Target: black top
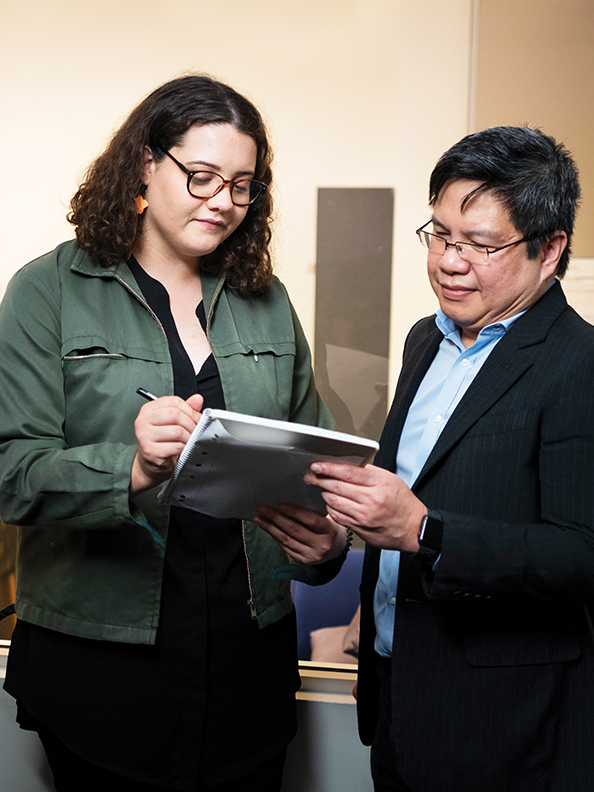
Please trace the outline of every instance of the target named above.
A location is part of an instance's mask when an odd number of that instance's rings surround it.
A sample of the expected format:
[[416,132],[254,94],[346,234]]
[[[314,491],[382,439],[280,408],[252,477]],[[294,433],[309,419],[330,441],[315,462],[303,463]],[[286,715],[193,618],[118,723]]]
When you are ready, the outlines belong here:
[[[249,591],[240,520],[219,519],[177,507],[172,507],[166,552],[159,627],[155,646],[134,645],[78,638],[19,621],[13,635],[5,687],[19,702],[19,724],[34,730],[38,719],[47,725],[74,751],[90,761],[134,780],[193,791],[199,778],[209,785],[244,775],[285,747],[296,732],[294,693],[299,684],[294,613],[261,630],[248,610]],[[130,266],[147,302],[158,317],[167,333],[174,371],[175,393],[185,399],[197,391],[205,397],[204,407],[226,407],[215,359],[211,354],[197,376],[181,342],[170,309],[168,292],[132,259]],[[204,329],[206,324],[202,302],[196,312]]]

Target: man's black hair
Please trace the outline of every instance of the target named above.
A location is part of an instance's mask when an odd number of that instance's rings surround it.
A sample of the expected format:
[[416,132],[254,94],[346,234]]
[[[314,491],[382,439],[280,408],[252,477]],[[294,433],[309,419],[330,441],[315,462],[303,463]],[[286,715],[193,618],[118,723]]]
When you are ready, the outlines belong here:
[[545,242],[560,230],[566,232],[568,242],[559,262],[556,274],[561,279],[567,271],[574,223],[580,192],[577,168],[571,156],[564,146],[539,130],[526,127],[501,126],[489,128],[466,136],[442,155],[431,174],[429,190],[430,205],[434,206],[440,193],[450,180],[465,179],[481,182],[480,187],[464,199],[461,209],[476,192],[490,190],[506,208],[513,223],[523,237],[537,237],[527,244],[527,257],[535,258]]

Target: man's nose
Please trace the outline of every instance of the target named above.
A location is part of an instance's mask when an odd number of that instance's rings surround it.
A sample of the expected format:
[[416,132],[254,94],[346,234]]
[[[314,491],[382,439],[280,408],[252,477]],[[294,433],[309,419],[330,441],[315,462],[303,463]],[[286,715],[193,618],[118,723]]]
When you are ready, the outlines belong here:
[[445,270],[459,272],[467,272],[471,267],[470,263],[461,257],[455,244],[448,244],[445,251],[441,257],[440,262],[440,267]]

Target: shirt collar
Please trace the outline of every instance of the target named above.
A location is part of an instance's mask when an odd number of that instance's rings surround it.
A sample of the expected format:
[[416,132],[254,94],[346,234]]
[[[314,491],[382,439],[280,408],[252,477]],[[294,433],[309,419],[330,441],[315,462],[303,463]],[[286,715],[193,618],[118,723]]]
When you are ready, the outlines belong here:
[[[500,320],[484,327],[480,331],[477,338],[494,337],[500,337],[504,335],[513,323],[523,315],[527,311],[525,310],[517,314],[504,320]],[[459,329],[452,319],[446,316],[440,308],[435,313],[437,327],[445,337],[449,337],[453,335],[459,336]]]

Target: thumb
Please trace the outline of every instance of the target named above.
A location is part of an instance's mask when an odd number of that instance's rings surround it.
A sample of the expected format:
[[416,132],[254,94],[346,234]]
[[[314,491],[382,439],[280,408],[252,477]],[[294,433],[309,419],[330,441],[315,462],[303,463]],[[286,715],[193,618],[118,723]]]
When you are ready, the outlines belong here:
[[201,413],[204,401],[202,394],[194,394],[188,398],[186,403],[197,413]]

